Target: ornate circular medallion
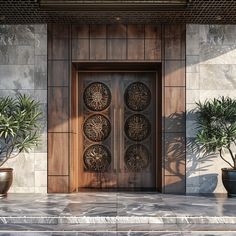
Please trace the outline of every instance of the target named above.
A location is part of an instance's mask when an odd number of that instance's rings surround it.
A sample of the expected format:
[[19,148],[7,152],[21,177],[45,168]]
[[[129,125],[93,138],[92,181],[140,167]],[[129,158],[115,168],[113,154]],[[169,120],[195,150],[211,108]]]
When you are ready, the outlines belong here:
[[125,161],[126,167],[127,167],[129,171],[136,172],[140,172],[146,169],[149,165],[150,160],[149,155],[149,153],[147,149],[144,145],[140,144],[133,144],[135,145],[131,145],[126,151],[124,159]]
[[104,110],[110,105],[111,101],[111,93],[109,89],[104,83],[98,82],[94,82],[89,85],[86,88],[84,92],[84,97],[83,95],[85,105],[91,110],[94,111],[100,111]]
[[145,139],[150,135],[151,129],[151,125],[149,121],[144,115],[139,114],[135,114],[133,115],[132,115],[126,120],[125,125],[125,132],[128,138],[134,141],[141,141]]
[[96,114],[89,117],[85,120],[83,127],[84,133],[88,139],[95,142],[99,142],[104,140],[109,136],[111,129],[111,125],[109,120],[104,116],[100,114]]
[[138,82],[134,82],[127,87],[125,93],[125,102],[128,108],[134,111],[142,111],[146,109],[149,105],[151,101],[151,93],[149,89],[144,83]]
[[83,158],[84,162],[84,164],[87,170],[97,172],[104,172],[109,168],[111,161],[111,156],[110,152],[105,146],[97,144],[96,144],[89,147],[85,150]]

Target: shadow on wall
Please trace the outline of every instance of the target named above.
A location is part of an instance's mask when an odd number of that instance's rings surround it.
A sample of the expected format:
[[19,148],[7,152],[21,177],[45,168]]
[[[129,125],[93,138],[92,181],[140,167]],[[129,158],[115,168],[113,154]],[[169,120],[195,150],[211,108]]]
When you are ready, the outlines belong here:
[[236,25],[200,25],[188,24],[187,27],[187,37],[186,39],[187,55],[200,55],[199,59],[195,60],[190,60],[187,65],[195,64],[201,62],[207,63],[208,60],[214,59],[219,57],[219,61],[221,60],[220,56],[226,54],[230,53],[236,49],[235,39],[236,33]]
[[[165,118],[165,124],[167,124],[167,132],[165,135],[165,160],[164,162],[166,175],[176,176],[176,181],[172,183],[169,183],[166,187],[167,192],[171,192],[172,189],[181,189],[185,192],[186,183],[185,182],[187,178],[189,183],[199,183],[201,187],[200,192],[209,193],[213,193],[218,183],[218,174],[208,174],[200,175],[201,171],[207,171],[209,167],[213,164],[215,158],[218,158],[213,154],[204,153],[202,149],[195,143],[195,138],[187,139],[186,141],[185,134],[185,113],[175,113]],[[189,112],[186,116],[195,116],[194,112]],[[182,132],[179,132],[168,134],[168,131],[173,133],[173,130],[179,131],[182,130]],[[186,159],[185,155],[187,149],[188,155]],[[184,149],[186,144],[186,150]]]

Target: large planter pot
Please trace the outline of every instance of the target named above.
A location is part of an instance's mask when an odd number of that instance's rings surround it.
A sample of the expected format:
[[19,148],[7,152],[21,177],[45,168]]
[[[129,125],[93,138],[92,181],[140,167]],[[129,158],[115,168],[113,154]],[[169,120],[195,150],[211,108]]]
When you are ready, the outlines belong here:
[[223,184],[228,193],[228,196],[231,197],[236,197],[236,170],[234,169],[232,169],[222,168],[222,178]]
[[0,198],[6,197],[8,191],[11,186],[13,178],[13,169],[11,168],[0,168]]

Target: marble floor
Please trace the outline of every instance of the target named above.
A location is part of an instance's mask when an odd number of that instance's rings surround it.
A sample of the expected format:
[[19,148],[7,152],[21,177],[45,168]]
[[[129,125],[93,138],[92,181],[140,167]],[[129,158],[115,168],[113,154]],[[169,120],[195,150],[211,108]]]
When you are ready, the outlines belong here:
[[0,200],[0,235],[17,235],[21,236],[26,235],[43,235],[47,236],[56,235],[116,235],[120,236],[127,235],[134,236],[147,235],[164,235],[168,236],[177,235],[194,235],[198,236],[203,235],[225,235],[227,236],[236,235],[236,198],[229,198],[225,195],[166,195],[157,193],[131,192],[83,192],[74,194],[50,194],[46,195],[36,194],[9,194],[7,198]]

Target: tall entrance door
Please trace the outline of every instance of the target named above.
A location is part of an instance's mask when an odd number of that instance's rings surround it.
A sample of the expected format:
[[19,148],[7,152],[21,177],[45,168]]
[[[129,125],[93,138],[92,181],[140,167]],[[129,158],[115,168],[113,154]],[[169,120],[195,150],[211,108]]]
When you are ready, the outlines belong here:
[[156,120],[156,73],[152,72],[79,72],[78,104],[79,108],[78,116],[79,136],[78,140],[79,152],[79,188],[96,188],[140,189],[150,189],[156,187]]

